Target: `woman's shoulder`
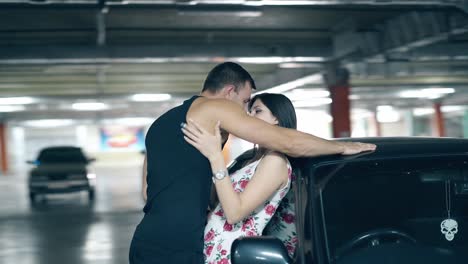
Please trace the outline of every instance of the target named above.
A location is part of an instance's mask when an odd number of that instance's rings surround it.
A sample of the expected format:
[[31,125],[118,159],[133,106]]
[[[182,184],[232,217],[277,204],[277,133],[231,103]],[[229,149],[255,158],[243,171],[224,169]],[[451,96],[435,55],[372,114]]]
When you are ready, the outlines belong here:
[[272,150],[270,150],[265,153],[264,158],[276,159],[281,160],[288,163],[289,162],[287,156],[284,154],[280,152]]
[[277,175],[278,179],[281,179],[284,184],[286,184],[281,186],[287,186],[286,181],[290,178],[290,174],[291,170],[290,164],[286,156],[282,153],[275,151],[268,151],[263,157],[258,167],[266,170],[271,175]]
[[281,166],[289,166],[289,161],[286,155],[280,152],[276,151],[270,151],[266,152],[262,159],[261,163],[266,163],[273,164],[271,163],[277,164]]

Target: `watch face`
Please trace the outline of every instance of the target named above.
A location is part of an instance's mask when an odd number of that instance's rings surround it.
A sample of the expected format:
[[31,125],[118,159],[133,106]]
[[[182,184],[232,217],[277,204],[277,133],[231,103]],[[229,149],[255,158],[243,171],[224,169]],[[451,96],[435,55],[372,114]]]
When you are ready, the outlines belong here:
[[226,175],[226,171],[222,170],[224,171],[219,171],[215,173],[214,177],[219,180],[223,179]]

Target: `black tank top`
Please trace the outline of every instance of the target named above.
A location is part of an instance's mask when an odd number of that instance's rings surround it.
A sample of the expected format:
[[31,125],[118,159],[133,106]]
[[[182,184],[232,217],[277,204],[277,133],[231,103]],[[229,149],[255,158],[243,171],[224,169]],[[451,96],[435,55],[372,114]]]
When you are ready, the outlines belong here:
[[181,105],[170,110],[158,118],[150,127],[147,133],[146,138],[148,201],[144,209],[145,216],[138,226],[134,236],[137,240],[147,242],[148,246],[152,245],[162,248],[192,251],[203,251],[203,234],[206,221],[206,211],[208,206],[211,186],[211,168],[209,162],[200,152],[185,141],[180,126],[181,122],[186,122],[186,115],[192,103],[199,96],[194,96]]

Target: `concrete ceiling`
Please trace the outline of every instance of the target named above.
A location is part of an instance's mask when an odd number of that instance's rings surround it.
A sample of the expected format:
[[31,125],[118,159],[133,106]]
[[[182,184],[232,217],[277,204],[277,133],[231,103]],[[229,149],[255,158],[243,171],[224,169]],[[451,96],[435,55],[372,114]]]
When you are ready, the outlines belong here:
[[[353,106],[372,109],[381,104],[393,103],[403,108],[430,105],[430,100],[399,99],[397,92],[432,87],[451,87],[457,92],[443,99],[443,103],[449,105],[467,105],[468,98],[468,1],[459,0],[433,1],[382,1],[378,0],[292,1],[190,1],[100,0],[2,0],[0,4],[0,97],[32,96],[37,100],[22,111],[0,113],[3,120],[14,120],[57,117],[64,118],[108,118],[126,116],[156,116],[184,98],[199,92],[207,72],[216,64],[223,61],[238,61],[252,73],[260,90],[280,86],[308,76],[320,75],[328,69],[336,67],[346,67],[351,73]],[[110,109],[96,112],[77,112],[70,109],[72,102],[102,101],[111,105]],[[137,93],[170,93],[174,99],[164,102],[137,103],[128,99]],[[324,88],[324,83],[316,79],[292,87],[309,89]]]

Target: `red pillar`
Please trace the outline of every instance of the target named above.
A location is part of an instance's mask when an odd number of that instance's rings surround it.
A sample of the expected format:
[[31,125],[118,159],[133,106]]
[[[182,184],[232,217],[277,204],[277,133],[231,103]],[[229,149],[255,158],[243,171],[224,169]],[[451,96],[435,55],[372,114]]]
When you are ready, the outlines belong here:
[[445,127],[443,114],[441,110],[441,103],[439,102],[435,102],[433,106],[435,111],[433,120],[434,128],[434,132],[435,136],[441,137],[445,137],[446,136],[445,131]]
[[4,124],[0,124],[0,149],[1,161],[0,159],[1,170],[4,175],[7,174],[8,170],[7,150],[6,145],[6,134],[5,132],[6,128]]
[[350,102],[349,97],[350,92],[349,77],[349,73],[347,69],[341,68],[332,68],[325,74],[325,81],[329,89],[332,101],[330,108],[330,111],[333,118],[332,124],[333,136],[334,138],[347,137],[351,136]]

